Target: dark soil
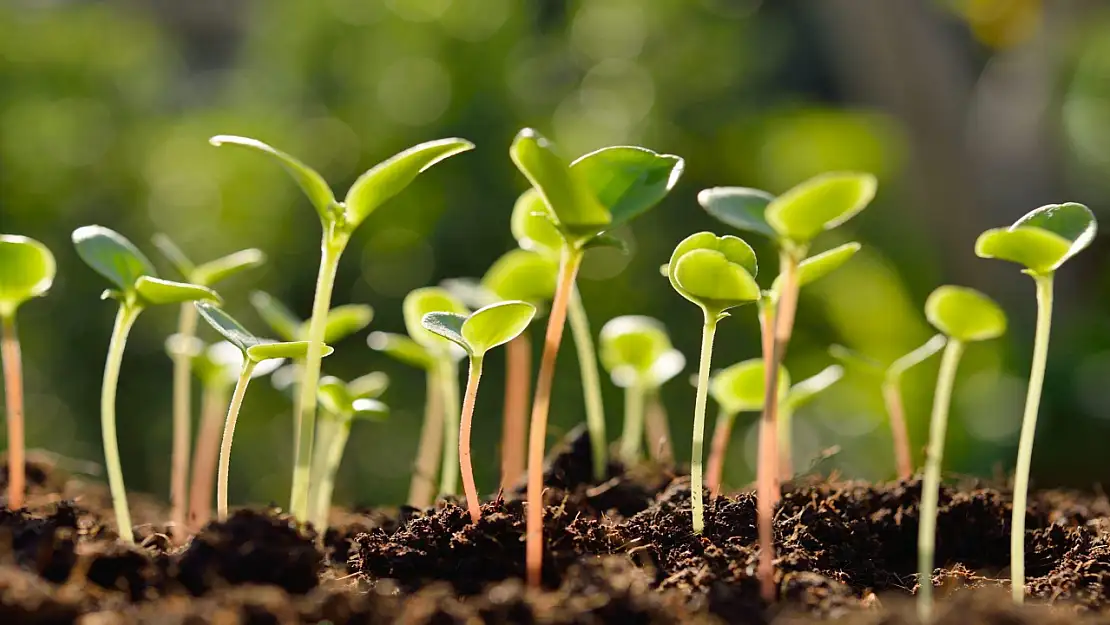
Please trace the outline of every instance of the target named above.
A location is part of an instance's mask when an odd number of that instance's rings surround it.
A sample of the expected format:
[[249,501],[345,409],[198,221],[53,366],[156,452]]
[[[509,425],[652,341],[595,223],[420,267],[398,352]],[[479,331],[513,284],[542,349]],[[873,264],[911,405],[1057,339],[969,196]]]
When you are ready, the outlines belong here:
[[[775,519],[777,603],[764,605],[754,574],[757,559],[755,497],[746,492],[707,501],[705,533],[692,534],[689,479],[658,467],[607,467],[606,481],[594,483],[587,437],[578,431],[553,454],[546,471],[543,589],[523,586],[525,525],[521,486],[484,504],[478,525],[457,502],[442,502],[432,509],[336,511],[323,540],[274,508],[237,510],[226,522],[212,522],[185,545],[173,546],[159,523],[166,511],[150,500],[134,502],[139,545],[119,543],[104,487],[76,479],[44,460],[31,463],[28,510],[0,509],[0,623],[217,623],[596,624],[807,623],[836,618],[838,623],[888,625],[915,623],[916,543],[920,481],[871,484],[810,479],[787,485]],[[1055,491],[1036,493],[1027,514],[1026,561],[1028,606],[1013,607],[1008,590],[1010,494],[985,484],[969,483],[942,489],[934,583],[940,587],[936,622],[944,624],[1110,623],[1110,504],[1105,497]]]

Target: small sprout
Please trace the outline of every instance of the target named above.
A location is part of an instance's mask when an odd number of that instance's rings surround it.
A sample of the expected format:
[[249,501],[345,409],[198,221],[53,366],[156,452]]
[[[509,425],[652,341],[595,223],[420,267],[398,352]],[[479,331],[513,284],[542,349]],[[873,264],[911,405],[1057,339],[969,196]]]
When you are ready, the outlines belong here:
[[[272,342],[261,339],[252,334],[223,310],[207,302],[197,302],[195,306],[203,319],[229,342],[238,349],[242,357],[242,364],[228,410],[220,450],[217,483],[217,514],[220,521],[226,520],[228,509],[227,491],[231,448],[237,420],[250,380],[257,366],[266,360],[302,359],[309,350],[308,341],[286,342]],[[333,350],[326,345],[322,354],[327,357]]]
[[843,366],[833,365],[827,367],[815,375],[805,379],[792,386],[781,401],[778,431],[780,470],[780,479],[789,480],[794,476],[792,434],[792,419],[795,412],[810,401],[816,396],[840,380],[844,374]]
[[714,336],[718,322],[727,315],[726,311],[734,307],[757,301],[760,297],[760,291],[754,277],[758,268],[755,254],[747,243],[734,236],[719,237],[711,232],[701,232],[688,237],[678,244],[671,256],[668,266],[670,284],[678,293],[701,308],[704,319],[694,415],[692,457],[691,462],[691,489],[694,532],[700,534],[704,528],[703,491],[702,469],[706,407]]
[[468,378],[462,410],[458,442],[459,460],[468,508],[473,522],[477,523],[480,518],[479,501],[473,475],[470,446],[470,434],[478,387],[485,353],[491,349],[511,341],[525,330],[535,314],[535,306],[523,301],[508,301],[494,304],[481,308],[468,316],[451,312],[429,312],[422,317],[422,324],[424,328],[462,347],[469,356]]
[[4,388],[8,438],[8,474],[7,507],[12,510],[23,508],[25,487],[23,378],[21,352],[16,323],[16,312],[21,305],[31,299],[44,296],[52,286],[56,271],[56,264],[52,254],[41,242],[22,236],[0,234],[0,347],[4,376]]
[[[305,338],[310,344],[306,353],[301,388],[314,389],[318,384],[323,347],[327,339],[326,330],[332,292],[340,258],[354,230],[382,205],[414,182],[417,176],[442,160],[474,148],[471,142],[456,137],[427,142],[414,146],[378,164],[360,176],[348,190],[343,200],[339,201],[328,184],[319,173],[297,159],[258,140],[238,136],[221,135],[210,138],[213,146],[234,145],[250,149],[275,159],[295,181],[309,199],[320,217],[322,227],[321,258],[309,328]],[[298,519],[307,520],[310,504],[309,497],[316,414],[316,398],[313,393],[300,393],[297,414],[297,445],[291,497],[290,511]]]
[[159,304],[176,304],[201,300],[220,302],[219,295],[205,286],[163,280],[159,279],[152,264],[133,244],[121,235],[109,229],[96,225],[80,227],[72,233],[72,239],[78,254],[84,262],[116,286],[115,290],[106,291],[102,297],[117,299],[119,306],[107,354],[101,394],[101,417],[105,459],[116,518],[121,538],[130,544],[134,539],[118,447],[116,432],[115,398],[120,367],[128,334],[137,317],[147,306]]
[[917,605],[919,619],[927,624],[931,619],[933,586],[932,581],[935,547],[935,535],[940,478],[950,401],[959,362],[966,343],[996,338],[1005,332],[1007,324],[1005,313],[993,300],[973,289],[955,286],[942,286],[933,291],[926,302],[926,316],[930,323],[947,336],[947,344],[943,354],[934,397],[922,490],[918,545],[919,566],[918,579],[919,587]]

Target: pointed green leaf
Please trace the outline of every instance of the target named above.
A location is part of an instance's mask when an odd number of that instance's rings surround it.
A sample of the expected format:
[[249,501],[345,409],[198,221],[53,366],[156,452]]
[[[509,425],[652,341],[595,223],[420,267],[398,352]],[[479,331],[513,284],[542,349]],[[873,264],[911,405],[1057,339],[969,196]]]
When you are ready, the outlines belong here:
[[791,411],[797,410],[810,401],[818,394],[822,392],[840,380],[844,374],[844,369],[839,365],[831,365],[817,374],[798,383],[791,387],[782,402],[785,408]]
[[187,280],[191,280],[192,273],[195,268],[195,265],[172,239],[163,233],[155,233],[151,239],[152,243],[181,276]]
[[190,273],[186,274],[193,283],[205,286],[212,286],[223,280],[243,271],[260,266],[266,261],[266,255],[260,250],[253,248],[239,251],[231,254],[199,265]]
[[486,306],[474,312],[466,319],[461,328],[461,332],[472,354],[480,355],[517,337],[525,330],[534,317],[536,310],[534,305],[521,301],[505,301]]
[[766,220],[765,211],[775,196],[763,191],[751,188],[735,187],[717,187],[702,190],[698,195],[698,203],[711,215],[727,225],[741,230],[754,232],[776,240],[779,235]]
[[558,259],[563,245],[563,238],[555,224],[554,217],[536,188],[530,188],[519,196],[514,206],[511,217],[511,231],[519,246],[524,249]]
[[251,333],[229,314],[214,304],[204,301],[196,301],[195,306],[203,319],[215,330],[245,355],[248,349],[261,344],[262,340]]
[[276,159],[295,181],[310,200],[322,220],[327,223],[333,220],[334,208],[338,205],[330,187],[320,174],[297,159],[258,140],[243,137],[227,135],[219,135],[210,138],[209,142],[216,147],[226,144],[235,145],[252,149],[268,155]]
[[301,328],[303,321],[296,317],[294,313],[278,300],[266,292],[260,291],[254,291],[250,294],[249,301],[263,320],[279,338],[288,341],[293,341],[300,337]]
[[583,180],[571,174],[566,162],[556,153],[549,141],[533,129],[527,128],[519,132],[510,149],[510,156],[519,169],[528,179],[550,209],[561,230],[573,240],[596,235],[608,227],[612,220],[611,216]]
[[571,175],[583,181],[600,203],[611,215],[613,226],[625,223],[656,205],[671,191],[683,173],[684,160],[678,156],[667,154],[659,154],[646,148],[630,146],[618,146],[604,148],[582,156],[571,164]]
[[347,385],[347,391],[354,398],[369,398],[373,399],[381,396],[389,386],[390,380],[387,374],[375,371],[351,380]]
[[[807,258],[800,263],[798,269],[798,284],[799,288],[809,284],[824,277],[844,264],[854,256],[861,248],[861,244],[857,242],[849,242],[813,256]],[[770,290],[772,300],[777,301],[781,292],[783,275],[779,274],[775,279]]]
[[[710,380],[709,393],[718,404],[726,413],[733,414],[744,411],[760,411],[763,407],[765,396],[765,378],[763,360],[758,358],[743,361],[730,366],[714,374]],[[780,401],[787,396],[790,385],[790,378],[786,369],[780,366],[777,390]]]
[[367,341],[369,347],[374,350],[382,352],[403,363],[425,370],[429,370],[433,367],[435,360],[427,349],[409,337],[399,334],[376,331],[369,334]]
[[7,317],[13,315],[18,307],[31,298],[44,296],[52,285],[56,272],[56,264],[53,255],[42,243],[27,237],[16,235],[0,235],[0,317]]
[[930,323],[950,338],[966,342],[986,340],[998,337],[1005,332],[1007,324],[1005,313],[993,300],[976,290],[964,287],[946,285],[938,288],[928,297],[925,308],[926,316]]
[[830,355],[845,365],[859,368],[861,370],[874,375],[884,375],[884,367],[877,361],[836,343],[827,348]]
[[905,355],[894,361],[886,370],[886,376],[891,379],[898,379],[907,370],[919,364],[940,351],[944,348],[947,342],[947,338],[942,334],[937,334],[930,338],[927,342]]
[[[293,360],[306,358],[309,347],[309,341],[279,342],[264,341],[249,347],[246,351],[247,357],[256,363],[272,359],[288,359]],[[325,357],[333,353],[334,349],[328,345],[324,345],[321,355]]]
[[[325,343],[335,343],[362,330],[368,326],[373,318],[374,311],[369,305],[357,304],[349,304],[333,307],[327,314],[325,329]],[[298,334],[299,338],[308,338],[308,322],[304,322],[301,326]]]
[[369,398],[357,398],[352,403],[352,414],[353,418],[375,422],[380,422],[385,421],[389,414],[389,409],[387,405],[377,399]]
[[136,281],[142,276],[157,276],[157,272],[149,260],[128,240],[113,230],[96,225],[80,227],[72,233],[72,239],[78,254],[82,260],[98,273],[112,282],[122,291],[129,293],[134,291]]
[[172,304],[193,301],[209,301],[218,304],[223,301],[216,292],[206,287],[197,285],[177,282],[141,275],[135,283],[134,289],[141,301],[148,305]]
[[422,323],[423,316],[430,312],[450,312],[466,316],[470,312],[462,302],[445,289],[438,287],[423,287],[410,292],[403,301],[403,314],[406,328],[410,336],[418,343],[438,355],[452,353],[457,357],[462,357],[460,351],[454,348],[453,343],[425,329]]
[[317,401],[325,410],[333,415],[341,416],[351,412],[354,398],[348,393],[347,386],[341,379],[333,376],[323,376],[318,383]]
[[358,178],[348,191],[344,200],[346,220],[351,229],[356,227],[374,211],[388,200],[402,191],[414,181],[418,175],[443,160],[457,154],[473,149],[475,144],[460,138],[447,138],[419,144],[397,154],[373,167]]
[[637,315],[627,315],[611,319],[602,328],[599,334],[600,360],[618,386],[625,387],[636,385],[650,384],[650,375],[658,360],[672,350],[671,342],[662,323],[654,318]]
[[874,197],[877,187],[877,179],[871,174],[844,172],[823,174],[807,180],[771,201],[765,212],[766,221],[781,237],[799,245],[806,245],[821,232],[840,225],[865,208]]
[[537,253],[516,248],[504,254],[491,266],[482,279],[482,286],[503,300],[521,300],[533,303],[545,302],[553,298],[556,287],[558,263],[550,258]]
[[471,348],[462,332],[463,325],[467,318],[463,314],[444,312],[429,312],[424,315],[421,322],[424,329],[456,344],[468,353],[473,355]]
[[1093,214],[1085,205],[1074,203],[1042,206],[1025,215],[1009,228],[988,230],[981,235],[976,244],[976,254],[985,258],[996,258],[1021,264],[1034,274],[1041,275],[1050,274],[1070,258],[1087,247],[1097,233],[1097,223]]

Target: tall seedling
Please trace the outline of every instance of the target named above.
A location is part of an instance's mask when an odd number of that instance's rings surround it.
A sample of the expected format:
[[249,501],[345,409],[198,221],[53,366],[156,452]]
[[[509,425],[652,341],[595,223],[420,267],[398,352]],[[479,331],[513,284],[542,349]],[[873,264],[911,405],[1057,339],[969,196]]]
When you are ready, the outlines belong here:
[[[257,140],[234,136],[221,135],[209,139],[213,145],[237,145],[258,151],[276,159],[304,191],[316,209],[322,224],[321,258],[308,334],[309,349],[306,354],[301,389],[316,389],[319,380],[326,321],[340,258],[353,232],[373,211],[412,183],[419,174],[444,159],[475,147],[469,141],[453,138],[419,144],[380,163],[360,176],[348,190],[343,201],[337,200],[328,184],[321,175],[298,160]],[[302,521],[307,520],[309,509],[310,473],[317,400],[313,392],[301,392],[297,409],[297,437],[290,509],[294,516]]]

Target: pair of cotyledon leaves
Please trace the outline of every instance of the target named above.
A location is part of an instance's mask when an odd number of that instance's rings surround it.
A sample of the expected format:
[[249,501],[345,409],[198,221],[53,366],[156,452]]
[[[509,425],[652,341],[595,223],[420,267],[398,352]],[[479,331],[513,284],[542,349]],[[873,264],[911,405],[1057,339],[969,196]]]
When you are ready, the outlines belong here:
[[[302,359],[307,355],[309,341],[275,342],[260,338],[251,333],[228,313],[209,302],[199,301],[195,303],[198,311],[208,324],[239,350],[244,358],[255,364],[270,359]],[[324,345],[322,356],[330,355],[333,351],[330,346]]]
[[601,362],[609,372],[615,384],[625,388],[637,386],[648,389],[657,388],[680,372],[685,367],[685,356],[673,347],[663,324],[654,318],[636,315],[629,315],[613,318],[602,327],[599,336]]
[[481,358],[489,350],[512,340],[522,333],[534,317],[536,310],[533,305],[522,301],[506,301],[492,304],[481,308],[468,315],[454,312],[436,311],[425,314],[421,321],[423,328],[459,346],[473,359]]
[[167,235],[159,233],[152,237],[152,243],[183,277],[189,283],[197,285],[211,287],[219,282],[245,270],[258,267],[265,263],[266,255],[260,250],[253,248],[242,250],[198,265],[191,261],[187,256]]
[[1002,259],[1023,265],[1027,272],[1035,276],[1049,276],[1066,261],[1089,245],[1097,233],[1097,223],[1092,212],[1084,205],[1076,203],[1063,203],[1043,206],[1033,210],[1008,227],[989,230],[980,235],[976,243],[976,254],[982,257]]
[[56,264],[52,253],[41,243],[33,239],[18,235],[0,235],[0,318],[11,317],[26,300],[45,295],[52,285],[56,272]]
[[[711,395],[727,414],[734,414],[744,411],[762,411],[766,392],[763,359],[749,359],[730,366],[714,374],[710,382],[709,391]],[[819,393],[830,387],[843,377],[843,368],[838,365],[831,365],[815,375],[791,386],[791,378],[785,367],[780,367],[777,389],[780,404],[792,411],[798,409]]]
[[373,372],[347,382],[333,376],[325,376],[320,380],[318,388],[318,399],[327,413],[344,420],[359,418],[374,421],[383,421],[389,414],[389,408],[378,399],[388,385],[388,377],[380,372]]
[[[300,319],[287,307],[268,293],[261,291],[253,291],[250,296],[250,302],[260,316],[279,338],[286,341],[299,341],[308,339],[310,321]],[[374,312],[372,307],[362,304],[348,304],[334,307],[329,310],[325,322],[324,343],[335,343],[366,328],[373,319]]]
[[445,359],[454,361],[464,356],[466,352],[454,343],[424,328],[421,321],[425,315],[432,312],[450,312],[465,315],[470,312],[463,300],[451,290],[441,287],[420,287],[407,294],[402,303],[403,318],[408,336],[394,333],[374,332],[369,335],[367,341],[370,348],[382,352],[399,361],[424,370],[431,370],[439,362]]

